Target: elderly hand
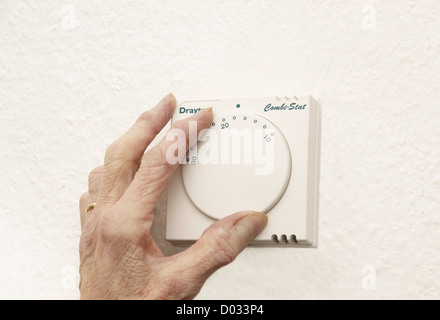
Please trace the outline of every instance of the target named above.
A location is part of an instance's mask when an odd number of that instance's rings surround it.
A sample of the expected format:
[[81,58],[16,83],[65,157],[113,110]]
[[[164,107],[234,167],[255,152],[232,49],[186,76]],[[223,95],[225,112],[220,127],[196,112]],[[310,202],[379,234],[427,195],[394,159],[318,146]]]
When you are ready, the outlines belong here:
[[[267,222],[266,214],[249,211],[238,212],[212,224],[195,244],[179,254],[167,257],[159,249],[150,234],[154,206],[167,185],[178,165],[167,162],[166,157],[167,148],[175,142],[164,139],[157,145],[144,152],[154,138],[169,121],[176,107],[176,101],[173,95],[169,94],[154,108],[142,114],[131,128],[126,133],[107,148],[103,166],[95,168],[89,175],[89,189],[80,199],[81,226],[82,230],[80,242],[80,290],[82,299],[191,299],[197,295],[207,278],[219,268],[230,263],[265,226]],[[172,127],[184,130],[188,137],[188,120],[197,121],[198,131],[208,128],[212,121],[212,110],[206,109],[191,117],[175,123]],[[96,202],[96,206],[88,205]]]

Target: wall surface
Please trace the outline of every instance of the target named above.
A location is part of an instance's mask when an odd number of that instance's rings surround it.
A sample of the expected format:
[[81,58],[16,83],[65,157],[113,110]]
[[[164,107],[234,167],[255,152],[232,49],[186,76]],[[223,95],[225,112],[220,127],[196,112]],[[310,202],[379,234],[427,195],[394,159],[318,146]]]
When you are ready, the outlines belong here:
[[[320,189],[320,245],[317,250],[293,249],[247,248],[235,261],[212,276],[197,298],[206,299],[345,299],[440,298],[440,14],[440,2],[436,0],[359,0],[353,1],[331,0],[252,0],[87,1],[83,0],[41,1],[1,0],[0,9],[0,299],[78,299],[78,243],[80,234],[78,198],[86,190],[88,172],[101,163],[107,145],[121,135],[141,112],[149,108],[171,90],[179,100],[195,99],[313,94],[323,101],[321,178]],[[162,225],[165,208],[163,198],[156,210],[155,238],[168,255],[176,251],[163,241]]]

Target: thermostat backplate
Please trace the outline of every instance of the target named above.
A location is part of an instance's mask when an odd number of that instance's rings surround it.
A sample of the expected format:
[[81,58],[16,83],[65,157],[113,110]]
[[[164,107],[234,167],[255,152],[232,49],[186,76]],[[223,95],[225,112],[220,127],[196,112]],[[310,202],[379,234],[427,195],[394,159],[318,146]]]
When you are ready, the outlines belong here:
[[180,166],[168,186],[167,205],[166,239],[175,245],[188,245],[199,239],[204,230],[217,220],[235,212],[245,210],[253,210],[268,213],[268,225],[249,245],[256,246],[318,247],[318,208],[321,110],[318,102],[313,97],[307,96],[302,98],[294,97],[197,101],[187,101],[179,104],[172,119],[173,123],[209,107],[213,107],[214,120],[210,128],[199,139],[199,143],[188,152],[185,164]]

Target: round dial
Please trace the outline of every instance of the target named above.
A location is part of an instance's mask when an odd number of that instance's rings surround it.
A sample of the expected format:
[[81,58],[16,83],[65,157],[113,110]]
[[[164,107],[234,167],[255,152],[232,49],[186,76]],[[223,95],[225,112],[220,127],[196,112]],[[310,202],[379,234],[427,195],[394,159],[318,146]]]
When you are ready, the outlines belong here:
[[197,208],[210,218],[217,220],[236,212],[244,210],[252,210],[267,213],[276,205],[283,195],[288,185],[291,174],[291,155],[289,147],[281,131],[270,121],[258,115],[241,113],[215,115],[212,125],[199,140],[198,144],[190,149],[187,156],[187,164],[182,167],[182,178],[187,194]]

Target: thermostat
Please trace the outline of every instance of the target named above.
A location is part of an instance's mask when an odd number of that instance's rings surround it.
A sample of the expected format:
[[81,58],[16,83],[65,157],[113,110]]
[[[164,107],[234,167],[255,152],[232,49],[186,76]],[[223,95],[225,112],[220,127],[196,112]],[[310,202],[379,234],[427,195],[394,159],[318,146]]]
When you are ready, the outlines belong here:
[[[199,239],[205,229],[217,220],[239,211],[252,210],[266,213],[268,217],[267,226],[249,245],[256,246],[317,247],[318,239],[318,216],[320,133],[321,114],[319,102],[311,96],[300,97],[290,96],[284,97],[198,101],[189,101],[178,104],[172,122],[180,120],[209,107],[213,108],[213,121],[210,127],[192,139],[198,141],[188,151],[184,160],[169,184],[167,198],[166,239],[174,245],[188,245]],[[191,144],[191,125],[190,123],[189,138]]]

